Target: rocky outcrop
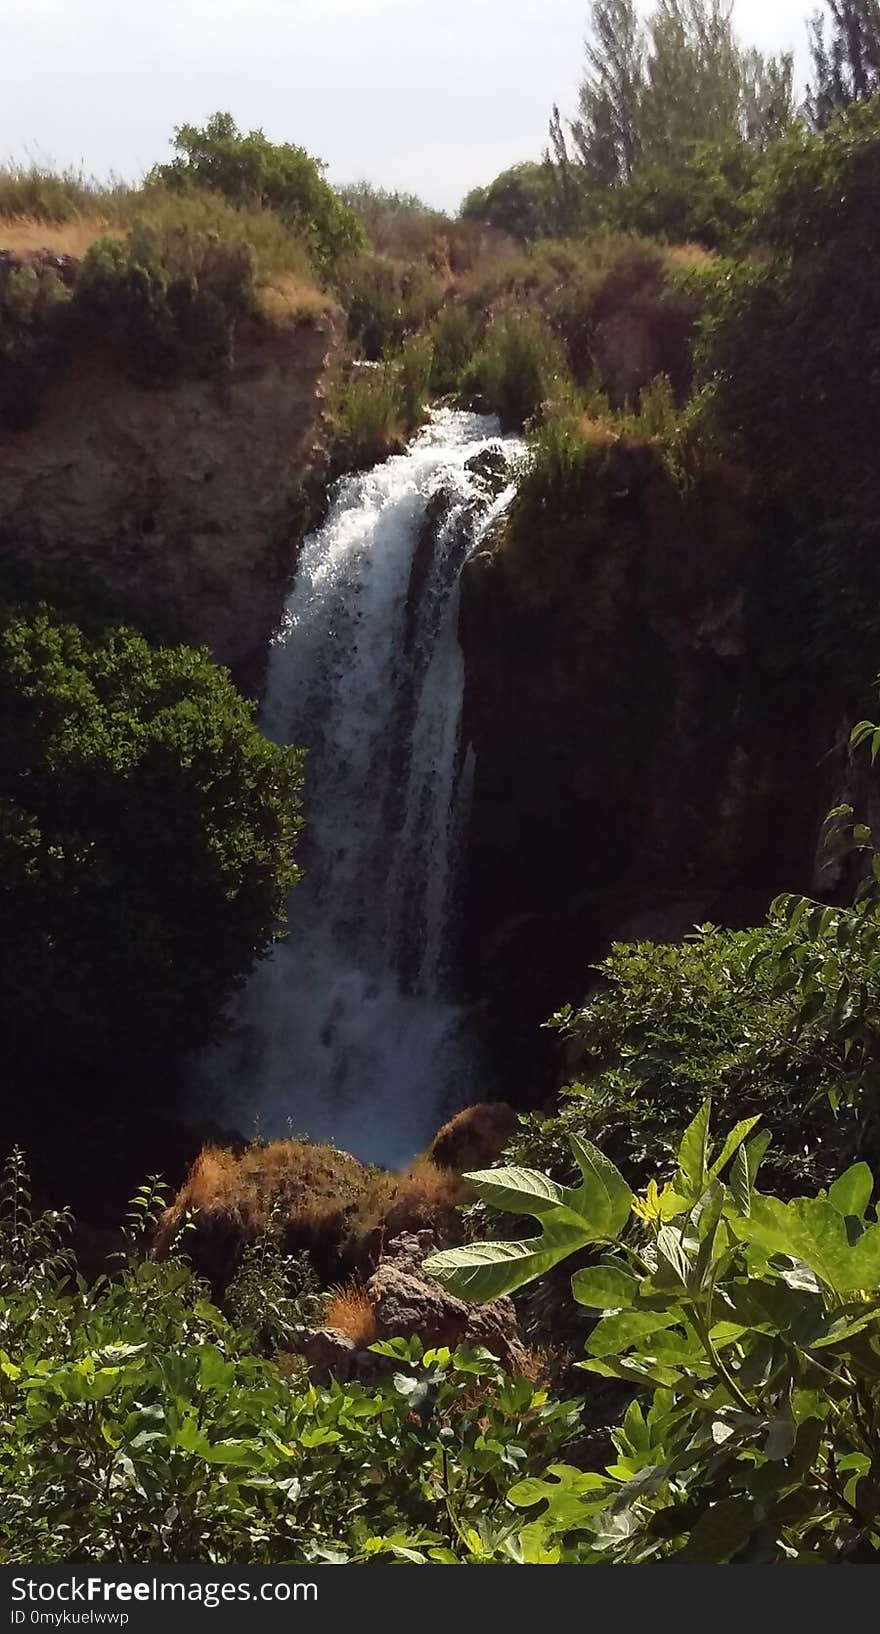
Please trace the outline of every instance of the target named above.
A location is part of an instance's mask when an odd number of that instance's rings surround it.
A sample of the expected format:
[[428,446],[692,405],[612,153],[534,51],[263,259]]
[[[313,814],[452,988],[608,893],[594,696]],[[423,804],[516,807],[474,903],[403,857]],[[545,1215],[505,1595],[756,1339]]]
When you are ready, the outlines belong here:
[[92,344],[72,351],[33,428],[0,434],[0,550],[44,570],[80,576],[101,586],[126,614],[158,632],[206,646],[245,685],[258,683],[270,637],[278,625],[306,515],[303,495],[321,451],[316,449],[324,374],[335,343],[334,319],[329,315],[287,326],[256,326],[238,339],[234,364],[220,379],[186,379],[168,389],[143,389],[129,382]]
[[828,752],[846,739],[847,702],[826,688],[817,696],[799,630],[786,612],[787,585],[767,589],[772,546],[736,473],[714,470],[686,489],[674,484],[655,446],[617,440],[597,454],[579,492],[531,509],[517,501],[495,542],[468,562],[463,581],[461,632],[466,662],[465,732],[476,752],[465,946],[474,998],[488,1001],[507,1095],[532,1104],[553,1071],[555,1039],[540,1026],[562,1003],[580,1001],[590,981],[590,966],[615,938],[677,939],[700,921],[743,925],[760,919],[776,893],[815,887],[816,842],[823,816],[840,791],[841,759]]
[[[520,1335],[514,1303],[507,1297],[482,1306],[467,1305],[445,1291],[422,1271],[423,1261],[438,1245],[435,1233],[427,1231],[397,1236],[364,1288],[373,1311],[376,1340],[417,1337],[425,1348],[486,1348],[509,1372],[516,1374],[526,1371],[530,1359]],[[335,1327],[302,1331],[296,1346],[307,1361],[313,1378],[368,1381],[380,1374],[400,1368],[399,1360],[378,1355],[367,1346]]]
[[514,1303],[506,1297],[478,1307],[456,1299],[423,1273],[421,1264],[438,1244],[430,1232],[399,1236],[368,1282],[367,1292],[375,1311],[377,1337],[384,1338],[418,1336],[425,1347],[483,1347],[495,1355],[510,1372],[522,1372],[527,1359],[518,1328]]

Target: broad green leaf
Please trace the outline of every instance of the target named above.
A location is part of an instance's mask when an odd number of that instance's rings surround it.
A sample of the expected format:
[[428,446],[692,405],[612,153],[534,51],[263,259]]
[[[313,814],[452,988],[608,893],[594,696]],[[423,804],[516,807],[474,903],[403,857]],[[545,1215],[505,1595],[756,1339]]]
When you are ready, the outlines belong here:
[[623,1266],[615,1263],[605,1263],[576,1272],[572,1279],[572,1292],[577,1302],[591,1308],[607,1310],[628,1308],[635,1304],[638,1297],[640,1285],[637,1278]]
[[707,1177],[709,1124],[711,1108],[711,1100],[707,1098],[682,1138],[678,1155],[679,1170],[675,1183],[676,1190],[694,1200],[700,1196],[705,1188]]
[[759,1516],[754,1504],[744,1497],[725,1498],[703,1512],[694,1526],[686,1550],[686,1557],[690,1562],[712,1564],[726,1563],[743,1547],[759,1524]]
[[684,1287],[689,1285],[692,1272],[692,1265],[684,1246],[682,1233],[672,1226],[664,1224],[658,1232],[657,1247],[660,1255],[672,1269]]
[[473,1188],[481,1200],[500,1210],[515,1214],[526,1214],[539,1218],[566,1206],[566,1188],[537,1172],[516,1167],[504,1167],[468,1173],[463,1177]]
[[570,1142],[574,1155],[583,1175],[583,1185],[575,1192],[566,1193],[567,1204],[581,1217],[591,1234],[590,1240],[615,1240],[631,1215],[633,1196],[631,1190],[614,1164],[597,1148],[589,1142],[576,1135],[570,1135]]
[[543,1236],[516,1242],[484,1242],[471,1244],[434,1254],[424,1262],[424,1269],[452,1293],[477,1303],[484,1303],[510,1293],[544,1274],[560,1261],[592,1240],[587,1232],[567,1227],[554,1228],[552,1221],[546,1221]]
[[678,1370],[656,1363],[644,1361],[636,1357],[621,1358],[594,1358],[575,1364],[579,1369],[597,1374],[606,1378],[614,1378],[640,1385],[651,1384],[657,1387],[672,1390],[680,1385],[682,1376]]
[[874,1187],[872,1172],[866,1163],[860,1162],[853,1165],[833,1183],[829,1190],[829,1200],[841,1215],[863,1219],[872,1195]]
[[586,1349],[591,1356],[599,1358],[616,1356],[658,1331],[672,1327],[681,1320],[678,1310],[657,1312],[630,1310],[607,1316],[600,1320],[592,1331],[586,1343]]
[[713,1163],[709,1173],[710,1180],[719,1176],[729,1161],[739,1149],[760,1120],[760,1114],[739,1122],[729,1134],[718,1157]]
[[751,1211],[751,1201],[752,1191],[747,1154],[745,1148],[741,1147],[735,1156],[730,1175],[730,1188],[735,1205],[743,1215],[748,1216]]
[[738,1236],[754,1244],[769,1257],[780,1253],[801,1261],[832,1290],[839,1293],[876,1288],[880,1283],[880,1224],[870,1227],[854,1245],[848,1243],[845,1219],[828,1199],[820,1198],[800,1198],[787,1205],[772,1197],[754,1195],[750,1218],[732,1216],[731,1223]]

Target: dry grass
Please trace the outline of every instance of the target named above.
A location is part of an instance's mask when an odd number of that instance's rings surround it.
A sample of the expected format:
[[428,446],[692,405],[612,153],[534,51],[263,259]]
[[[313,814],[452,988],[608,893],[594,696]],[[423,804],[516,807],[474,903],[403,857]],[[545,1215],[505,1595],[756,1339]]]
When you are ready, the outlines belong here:
[[704,266],[710,264],[714,259],[713,253],[700,244],[692,243],[687,243],[680,245],[663,246],[661,251],[665,264],[671,268],[686,271],[696,266]]
[[369,1188],[359,1203],[352,1220],[352,1236],[370,1256],[386,1241],[403,1232],[417,1232],[424,1229],[434,1229],[456,1236],[458,1209],[473,1195],[461,1177],[450,1169],[439,1168],[429,1157],[421,1157],[404,1173],[398,1175],[382,1172],[375,1175]]
[[272,275],[259,290],[259,302],[262,312],[270,322],[282,326],[308,319],[317,321],[337,311],[337,304],[327,292],[296,274],[283,272]]
[[345,1334],[361,1348],[369,1346],[377,1338],[377,1326],[375,1310],[364,1288],[352,1281],[334,1290],[329,1299],[324,1316],[325,1325]]
[[187,1234],[186,1249],[197,1269],[219,1287],[232,1274],[246,1244],[270,1235],[288,1251],[308,1247],[321,1267],[332,1267],[348,1234],[350,1217],[370,1182],[370,1174],[353,1156],[330,1147],[292,1140],[251,1147],[240,1153],[213,1145],[203,1149],[158,1226],[154,1250],[158,1257],[169,1252],[187,1215],[195,1216],[195,1229]]
[[80,260],[99,237],[123,237],[123,230],[118,224],[97,216],[83,216],[57,223],[49,223],[32,216],[0,217],[0,249],[10,250],[20,255],[44,249],[60,255],[67,255]]
[[[329,1276],[374,1263],[384,1243],[399,1233],[434,1228],[454,1240],[460,1233],[459,1209],[472,1195],[458,1172],[423,1155],[401,1174],[366,1167],[350,1154],[302,1140],[287,1140],[235,1150],[210,1144],[204,1148],[160,1221],[153,1250],[158,1257],[173,1251],[187,1217],[194,1218],[194,1229],[186,1233],[185,1248],[197,1269],[219,1287],[233,1272],[245,1245],[268,1235],[289,1252],[306,1247],[313,1255],[320,1271]],[[465,1149],[473,1155],[473,1141]]]
[[442,1127],[429,1148],[427,1156],[438,1168],[455,1170],[460,1174],[489,1167],[499,1156],[517,1128],[519,1116],[515,1109],[503,1102],[491,1103],[479,1103],[463,1110]]

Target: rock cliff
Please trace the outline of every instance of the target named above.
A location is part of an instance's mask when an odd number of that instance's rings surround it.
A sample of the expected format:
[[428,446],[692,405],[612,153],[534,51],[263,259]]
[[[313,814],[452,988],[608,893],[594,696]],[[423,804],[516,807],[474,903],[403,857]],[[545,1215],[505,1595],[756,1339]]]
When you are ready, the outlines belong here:
[[736,473],[717,470],[683,491],[672,481],[655,446],[613,442],[595,462],[581,491],[552,510],[529,511],[517,500],[491,546],[470,560],[463,579],[461,632],[466,661],[465,730],[477,754],[467,890],[466,953],[474,995],[485,1000],[497,1031],[506,1094],[530,1100],[551,1069],[551,1039],[540,1024],[565,1002],[579,1001],[590,983],[590,966],[614,939],[676,939],[706,920],[740,926],[759,920],[779,891],[816,888],[816,848],[823,815],[841,792],[846,743],[849,701],[817,686],[781,598],[774,603],[767,589],[766,566],[772,546]]
[[207,647],[246,687],[258,684],[270,636],[277,627],[306,512],[302,493],[315,463],[323,377],[337,337],[330,315],[287,327],[258,326],[240,337],[233,366],[221,379],[187,379],[168,389],[143,389],[131,383],[91,344],[72,351],[35,426],[18,432],[0,432],[0,550],[43,568],[70,570],[99,582],[131,617]]

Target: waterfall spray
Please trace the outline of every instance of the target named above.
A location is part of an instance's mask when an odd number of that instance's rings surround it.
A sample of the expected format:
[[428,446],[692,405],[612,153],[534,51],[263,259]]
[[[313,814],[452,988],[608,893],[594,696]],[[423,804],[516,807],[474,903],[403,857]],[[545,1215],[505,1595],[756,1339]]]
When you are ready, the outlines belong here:
[[306,875],[289,900],[288,936],[257,970],[237,1004],[231,1038],[202,1064],[202,1105],[214,1119],[265,1137],[304,1135],[349,1149],[365,1160],[399,1166],[423,1147],[446,1116],[481,1095],[479,1054],[471,1019],[457,999],[450,961],[459,865],[465,835],[471,766],[460,737],[465,672],[456,632],[462,562],[509,496],[490,502],[468,462],[500,439],[494,421],[440,409],[405,453],[341,484],[325,525],[305,542],[283,626],[271,652],[262,725],[271,738],[307,748],[304,800],[306,827],[300,858]]

